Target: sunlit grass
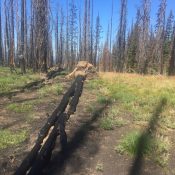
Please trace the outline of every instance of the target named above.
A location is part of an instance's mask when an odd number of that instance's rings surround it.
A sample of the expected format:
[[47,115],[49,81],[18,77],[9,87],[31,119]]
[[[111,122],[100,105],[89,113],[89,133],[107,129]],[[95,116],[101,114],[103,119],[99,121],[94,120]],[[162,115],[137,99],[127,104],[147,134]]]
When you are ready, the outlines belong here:
[[19,103],[12,103],[6,106],[6,109],[17,113],[29,113],[30,111],[30,114],[33,110],[35,105],[36,105],[42,101],[39,99],[36,100],[26,101],[27,102]]
[[38,94],[40,98],[48,96],[52,94],[53,95],[60,95],[62,93],[63,89],[62,85],[57,83],[58,84],[54,84],[46,86],[45,86],[38,90]]
[[128,125],[128,121],[125,119],[121,117],[120,116],[121,112],[120,111],[116,105],[111,106],[110,108],[108,108],[103,117],[100,121],[100,127],[106,130],[111,130],[115,128],[116,127],[121,127],[126,125],[127,123]]
[[17,113],[22,113],[31,111],[33,109],[33,105],[32,104],[24,103],[20,104],[16,103],[13,103],[7,106],[7,108],[8,110],[13,111]]
[[[32,82],[33,81],[39,80],[40,79],[40,75],[38,74],[33,74],[33,73],[29,71],[28,73],[24,75],[13,73],[11,73],[9,68],[0,67],[0,93],[6,93],[20,88],[21,87],[22,87],[28,83]],[[19,72],[18,68],[17,71]]]
[[25,130],[20,131],[15,133],[9,130],[0,130],[0,149],[4,149],[10,146],[15,146],[26,140],[27,136],[27,131]]
[[175,119],[174,121],[175,113],[174,109],[175,107],[175,77],[155,76],[145,76],[134,74],[124,74],[106,73],[102,74],[101,72],[100,76],[103,81],[103,86],[99,89],[100,93],[103,98],[107,97],[117,102],[118,106],[117,108],[122,112],[122,111],[126,112],[132,116],[134,121],[147,121],[151,118],[152,111],[156,104],[159,102],[160,98],[165,97],[167,100],[167,105],[162,113],[163,119],[161,120],[166,127],[171,128],[175,128]]
[[159,137],[154,137],[148,134],[145,134],[138,131],[133,131],[126,135],[121,139],[120,144],[115,147],[115,150],[120,153],[122,154],[127,152],[129,154],[135,156],[143,155],[156,162],[160,165],[163,166],[167,165],[169,156],[168,152],[170,145],[170,143],[166,139]]
[[[133,130],[140,129],[135,132],[127,133],[123,136],[119,144],[115,146],[116,151],[121,153],[128,154],[136,156],[138,152],[140,139],[144,139],[143,155],[150,159],[152,159],[160,165],[162,166],[166,166],[168,162],[169,158],[169,152],[171,145],[170,138],[166,135],[168,135],[169,129],[175,129],[175,77],[158,76],[146,76],[135,74],[131,74],[105,73],[100,73],[100,80],[92,82],[89,87],[95,90],[96,85],[97,101],[103,104],[107,99],[111,101],[112,106],[109,108],[107,110],[100,121],[100,127],[106,130],[111,130],[117,127],[126,126],[129,122],[129,126],[133,128]],[[143,135],[143,131],[147,126],[154,115],[154,110],[159,103],[160,103],[161,99],[166,99],[167,102],[160,113],[158,119],[156,126],[156,132],[152,135]]]

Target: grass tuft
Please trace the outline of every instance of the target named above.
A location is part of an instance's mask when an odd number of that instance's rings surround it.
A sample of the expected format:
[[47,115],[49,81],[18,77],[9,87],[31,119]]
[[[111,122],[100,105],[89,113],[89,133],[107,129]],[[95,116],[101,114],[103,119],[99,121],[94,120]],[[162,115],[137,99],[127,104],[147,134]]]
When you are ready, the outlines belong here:
[[102,79],[98,78],[99,79],[95,79],[88,81],[87,86],[88,89],[96,89],[100,87],[103,87],[104,83],[104,81]]
[[119,110],[117,105],[114,105],[108,109],[104,116],[101,120],[100,123],[100,127],[106,130],[111,130],[115,128],[116,127],[121,127],[126,125],[127,123],[128,125],[128,121],[125,119],[124,119],[121,117],[119,116],[124,115],[120,112],[120,108]]
[[60,95],[62,93],[63,89],[64,88],[60,85],[62,84],[52,84],[54,85],[49,85],[42,88],[38,90],[38,93],[40,98],[48,96],[52,95],[50,94],[56,95]]
[[104,170],[103,164],[101,163],[97,163],[96,167],[96,171],[103,172]]
[[27,136],[27,134],[26,130],[23,130],[16,133],[13,132],[8,130],[0,130],[0,149],[4,149],[11,146],[15,146],[26,140]]
[[[28,74],[23,75],[14,73],[15,74],[11,74],[10,69],[5,67],[0,67],[0,92],[3,93],[7,93],[18,89],[22,87],[28,83],[39,80],[40,79],[40,75],[39,74],[35,74],[31,72],[26,73]],[[16,70],[19,72],[19,69]]]
[[24,102],[26,103],[20,103],[22,104],[17,103],[13,103],[8,105],[7,108],[8,110],[13,111],[17,113],[23,113],[28,112],[32,110],[33,110],[33,104],[28,102]]
[[159,164],[159,165],[163,166],[167,165],[168,161],[168,151],[170,146],[169,141],[163,138],[157,137],[152,137],[152,136],[148,134],[144,134],[138,131],[134,131],[126,135],[122,138],[120,143],[115,148],[116,151],[122,154],[127,153],[134,156],[141,155],[145,156],[153,160]]

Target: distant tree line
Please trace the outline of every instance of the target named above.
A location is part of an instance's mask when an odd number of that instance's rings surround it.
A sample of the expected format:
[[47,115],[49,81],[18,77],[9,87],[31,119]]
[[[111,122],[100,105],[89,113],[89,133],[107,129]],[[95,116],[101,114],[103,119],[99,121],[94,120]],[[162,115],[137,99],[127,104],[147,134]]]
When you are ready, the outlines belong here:
[[[150,16],[151,6],[151,0],[140,0],[141,4],[137,9],[136,16],[131,25],[132,26],[128,26],[127,18],[128,0],[120,0],[120,12],[118,19],[114,19],[114,11],[115,1],[112,0],[111,9],[111,14],[105,39],[101,39],[102,28],[100,22],[100,14],[94,17],[94,4],[93,0],[84,0],[84,8],[80,10],[74,0],[66,0],[66,10],[58,4],[56,7],[51,7],[50,0],[2,0],[0,3],[0,65],[7,66],[11,68],[20,67],[22,73],[26,73],[26,68],[32,68],[34,72],[47,72],[47,69],[55,65],[71,70],[79,60],[86,60],[95,65],[101,71],[134,72],[144,74],[155,74],[155,73],[175,75],[175,21],[172,9],[166,18],[166,12],[167,0],[160,0],[160,4],[157,10],[156,24],[152,25]],[[114,27],[117,22],[118,26],[116,31]]]

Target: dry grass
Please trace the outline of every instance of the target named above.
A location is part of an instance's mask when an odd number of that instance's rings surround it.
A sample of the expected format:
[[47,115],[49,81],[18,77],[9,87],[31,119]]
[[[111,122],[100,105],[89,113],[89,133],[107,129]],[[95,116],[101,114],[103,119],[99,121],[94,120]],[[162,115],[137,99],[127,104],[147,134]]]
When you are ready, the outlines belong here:
[[[99,99],[111,99],[113,102],[113,111],[115,108],[115,114],[110,111],[108,111],[109,114],[113,113],[113,117],[107,116],[102,120],[103,126],[111,129],[114,125],[117,118],[125,118],[125,116],[129,116],[130,124],[134,132],[137,128],[140,133],[146,128],[149,122],[152,118],[154,114],[154,110],[161,100],[164,99],[167,101],[166,105],[162,107],[162,109],[158,117],[158,121],[156,124],[156,132],[152,135],[156,138],[154,139],[159,141],[159,146],[165,146],[166,153],[157,154],[158,161],[156,160],[159,164],[163,166],[167,164],[169,155],[169,151],[171,147],[170,132],[175,129],[175,77],[170,77],[158,75],[145,75],[122,73],[99,73],[100,79],[94,84],[98,85],[98,93]],[[128,147],[130,147],[132,143],[128,139]],[[128,150],[124,148],[123,152],[128,152]],[[124,141],[128,137],[126,133],[126,138],[123,138]],[[133,149],[137,149],[135,144]],[[144,127],[142,125],[144,122]],[[158,152],[160,152],[158,148]],[[161,137],[161,139],[158,138]]]

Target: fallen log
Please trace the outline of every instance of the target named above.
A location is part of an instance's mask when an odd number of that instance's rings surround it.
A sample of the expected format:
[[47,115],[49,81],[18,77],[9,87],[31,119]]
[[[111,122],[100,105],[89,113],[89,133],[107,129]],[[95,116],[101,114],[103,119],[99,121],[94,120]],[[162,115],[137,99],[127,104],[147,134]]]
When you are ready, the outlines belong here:
[[83,87],[83,83],[85,79],[84,77],[80,76],[79,77],[78,75],[77,80],[75,84],[75,91],[74,95],[71,100],[69,104],[69,108],[67,113],[69,114],[67,115],[72,115],[75,111],[76,113],[76,108],[79,101],[79,99],[82,93]]
[[48,78],[46,79],[51,79],[56,77],[56,76],[60,75],[60,73],[65,69],[61,68],[56,68],[58,69],[52,70],[51,71],[47,73],[46,77]]
[[31,82],[27,84],[21,88],[23,90],[37,88],[39,88],[43,86],[43,81],[44,83],[45,79],[40,79],[42,80],[36,80],[38,81]]
[[[33,166],[36,160],[40,161],[40,158],[37,159],[39,150],[41,150],[40,151],[49,147],[49,146],[45,146],[43,149],[42,145],[44,138],[47,136],[50,129],[54,124],[55,126],[56,121],[59,122],[61,117],[67,106],[70,100],[70,98],[74,96],[76,91],[79,90],[77,84],[79,83],[81,88],[80,89],[82,88],[82,85],[85,78],[81,76],[80,76],[76,78],[72,85],[69,89],[65,94],[62,99],[59,105],[48,119],[46,123],[41,129],[38,135],[38,137],[34,146],[30,152],[23,161],[17,170],[16,169],[15,175],[22,175],[26,174],[29,169]],[[55,134],[53,134],[50,136],[52,137],[47,139],[49,140],[51,139],[53,142],[53,144],[51,144],[52,142],[50,141],[47,142],[46,144],[50,145],[50,148],[52,148],[52,145],[54,145],[54,141]],[[76,105],[78,104],[77,100],[74,100]],[[42,167],[40,164],[40,168],[41,166],[42,168],[44,163],[42,163]],[[82,93],[80,93],[79,98],[81,94]],[[33,169],[31,173],[34,171]],[[54,132],[56,131],[51,130]],[[76,107],[73,108],[76,109]],[[35,164],[34,168],[36,166]],[[39,170],[37,169],[36,169],[37,171]],[[39,164],[41,163],[36,163]],[[49,157],[48,155],[47,157]],[[73,105],[73,102],[72,103]]]
[[52,154],[52,150],[53,150],[55,145],[56,139],[59,133],[59,127],[58,129],[59,124],[59,120],[57,120],[54,127],[51,132],[48,138],[42,147],[38,155],[36,160],[30,170],[28,174],[29,175],[35,175],[40,174],[45,165],[47,165],[47,164],[50,160]]

